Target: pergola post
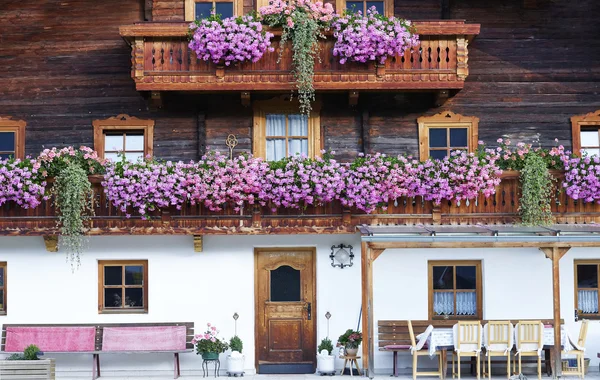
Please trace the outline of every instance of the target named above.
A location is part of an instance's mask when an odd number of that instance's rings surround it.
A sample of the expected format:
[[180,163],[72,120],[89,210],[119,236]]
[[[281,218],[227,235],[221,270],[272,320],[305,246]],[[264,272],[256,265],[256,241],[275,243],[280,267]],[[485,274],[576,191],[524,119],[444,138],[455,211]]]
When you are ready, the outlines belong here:
[[553,297],[554,341],[553,351],[554,365],[553,377],[557,378],[562,376],[561,345],[561,337],[560,310],[561,306],[560,301],[560,266],[559,268],[560,259],[567,253],[570,248],[568,247],[540,247],[540,250],[543,251],[547,258],[552,260]]
[[367,376],[372,379],[374,376],[374,347],[373,300],[373,262],[385,249],[372,249],[368,243],[363,241],[361,244],[361,266],[362,288],[362,321],[363,343],[363,368]]

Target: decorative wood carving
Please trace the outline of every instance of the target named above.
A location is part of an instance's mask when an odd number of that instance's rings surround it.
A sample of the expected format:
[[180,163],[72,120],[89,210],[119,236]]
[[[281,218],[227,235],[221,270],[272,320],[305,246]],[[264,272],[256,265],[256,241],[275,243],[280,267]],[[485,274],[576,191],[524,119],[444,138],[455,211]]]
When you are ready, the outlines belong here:
[[143,37],[136,37],[134,40],[134,45],[132,45],[132,63],[133,67],[132,74],[136,80],[141,80],[144,76],[144,41]]
[[203,235],[194,235],[194,251],[197,252],[203,252]]
[[469,71],[468,70],[468,40],[464,37],[459,37],[456,39],[457,45],[456,55],[457,63],[456,73],[458,79],[464,81],[468,75]]
[[597,126],[600,130],[600,110],[583,115],[579,115],[571,117],[572,131],[572,151],[577,154],[579,154],[581,150],[581,126]]
[[51,252],[58,252],[58,238],[60,238],[56,235],[44,235],[43,238],[46,249],[46,251]]

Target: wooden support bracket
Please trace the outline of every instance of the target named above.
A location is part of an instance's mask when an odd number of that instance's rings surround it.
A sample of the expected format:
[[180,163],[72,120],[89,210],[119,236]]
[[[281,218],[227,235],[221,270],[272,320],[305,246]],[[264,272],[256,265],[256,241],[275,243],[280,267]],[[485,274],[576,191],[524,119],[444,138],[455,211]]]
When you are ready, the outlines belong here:
[[244,107],[248,107],[251,103],[251,97],[250,92],[246,91],[242,91],[244,92],[241,92],[241,103]]
[[349,94],[349,105],[352,107],[356,106],[358,104],[359,92],[357,91],[350,91]]
[[152,91],[150,94],[150,109],[155,110],[163,108],[163,99],[162,92],[158,91]]
[[445,104],[449,97],[449,90],[441,90],[435,93],[435,99],[434,103],[436,107],[439,107]]
[[543,252],[548,259],[553,260],[554,255],[557,254],[558,256],[558,260],[560,260],[570,249],[570,247],[540,247],[539,249]]
[[203,252],[203,235],[194,235],[194,252]]
[[58,252],[58,235],[46,235],[44,236],[43,237],[45,246],[47,251],[50,252]]
[[386,250],[384,249],[373,249],[371,250],[372,254],[372,260],[374,261]]

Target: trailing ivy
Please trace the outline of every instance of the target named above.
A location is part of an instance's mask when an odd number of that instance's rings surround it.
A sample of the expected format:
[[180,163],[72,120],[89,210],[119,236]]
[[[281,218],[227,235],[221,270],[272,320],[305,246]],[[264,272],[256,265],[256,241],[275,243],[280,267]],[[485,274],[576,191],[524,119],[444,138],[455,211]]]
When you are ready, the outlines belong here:
[[524,225],[532,226],[535,225],[549,225],[553,223],[553,218],[551,210],[551,206],[552,192],[554,188],[552,180],[553,178],[548,169],[544,158],[534,152],[531,152],[526,155],[523,168],[521,171],[520,178],[522,193],[520,200],[519,212]]
[[57,224],[60,229],[60,235],[59,246],[64,249],[73,269],[80,266],[80,257],[84,250],[85,246],[85,236],[89,229],[89,224],[90,218],[93,214],[93,194],[91,184],[88,178],[88,172],[76,163],[69,162],[60,172],[56,178],[52,191],[54,198],[54,204],[57,210],[58,222]]

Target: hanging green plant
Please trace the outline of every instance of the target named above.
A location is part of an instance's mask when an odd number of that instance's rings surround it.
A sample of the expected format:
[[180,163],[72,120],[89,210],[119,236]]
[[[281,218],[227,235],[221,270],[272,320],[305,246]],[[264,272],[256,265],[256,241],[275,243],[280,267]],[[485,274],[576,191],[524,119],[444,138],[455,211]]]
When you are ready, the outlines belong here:
[[538,154],[532,151],[526,155],[520,178],[522,194],[520,200],[519,212],[522,220],[522,224],[531,226],[534,225],[549,225],[553,223],[554,219],[551,210],[551,205],[552,193],[554,189],[553,178],[548,169],[545,160]]
[[73,269],[80,266],[80,257],[84,250],[86,241],[85,237],[89,229],[89,224],[90,218],[93,214],[93,196],[92,187],[88,177],[88,172],[75,162],[68,162],[66,166],[57,175],[52,189],[58,220],[57,224],[60,229],[60,233],[59,246],[64,249]]
[[260,13],[265,23],[272,27],[282,27],[278,62],[280,61],[285,48],[286,42],[291,40],[292,46],[292,73],[296,82],[301,113],[309,114],[312,109],[311,103],[315,100],[315,92],[313,84],[315,58],[317,60],[320,47],[318,42],[319,38],[325,38],[322,31],[329,26],[329,22],[333,19],[334,11],[332,5],[319,2],[314,3],[304,0],[292,0],[288,2],[280,0],[274,0],[267,6],[261,8]]

